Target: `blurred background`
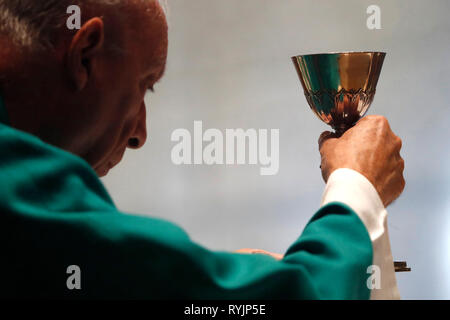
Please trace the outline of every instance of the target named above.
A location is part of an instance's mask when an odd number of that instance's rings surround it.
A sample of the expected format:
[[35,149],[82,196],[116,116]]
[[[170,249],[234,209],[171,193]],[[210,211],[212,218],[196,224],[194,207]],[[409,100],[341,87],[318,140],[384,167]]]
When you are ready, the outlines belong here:
[[[447,123],[450,118],[450,18],[450,0],[423,1],[417,0],[376,1],[354,0],[339,1],[293,0],[169,0],[169,53],[166,75],[155,88],[155,93],[147,96],[149,141],[140,151],[127,151],[122,163],[103,180],[119,208],[124,211],[164,218],[182,226],[194,240],[213,250],[236,250],[244,247],[257,248],[282,253],[299,237],[305,225],[318,208],[324,186],[320,173],[317,140],[321,132],[330,129],[315,117],[308,106],[290,57],[299,54],[336,51],[383,51],[387,53],[377,88],[377,94],[368,114],[382,114],[388,118],[392,128],[403,140],[402,155],[406,162],[405,175],[407,184],[403,194],[389,209],[389,230],[394,260],[406,260],[413,272],[396,274],[401,295],[405,299],[450,299],[450,131]],[[192,132],[194,120],[203,120],[203,129],[249,128],[280,129],[280,167],[277,176],[260,176],[259,165],[174,165],[171,160],[171,149],[176,143],[169,139],[176,128],[185,128]],[[368,30],[366,8],[374,3],[381,8],[381,30]]]

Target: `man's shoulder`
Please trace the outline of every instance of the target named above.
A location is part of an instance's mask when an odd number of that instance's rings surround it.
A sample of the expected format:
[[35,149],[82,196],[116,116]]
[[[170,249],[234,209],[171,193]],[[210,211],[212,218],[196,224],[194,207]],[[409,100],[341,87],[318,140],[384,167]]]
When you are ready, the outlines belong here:
[[0,123],[0,145],[2,148],[2,157],[0,157],[0,162],[9,160],[11,158],[16,158],[25,157],[32,159],[42,157],[46,157],[47,161],[57,157],[60,161],[69,161],[81,166],[90,171],[92,170],[88,163],[81,158],[60,148],[56,147],[45,142],[38,137],[27,132],[11,127],[11,126]]
[[46,143],[31,134],[0,124],[0,147],[2,151],[0,158],[0,211],[12,213],[33,213],[38,216],[56,212],[101,211],[107,211],[115,209],[114,203],[100,180],[90,166],[82,159],[70,153]]
[[11,215],[20,215],[25,218],[31,218],[44,221],[48,224],[54,222],[64,225],[83,227],[87,227],[99,234],[106,234],[111,238],[118,236],[131,235],[143,237],[161,237],[170,239],[170,235],[185,236],[184,231],[176,225],[164,219],[120,212],[115,206],[99,178],[88,164],[82,159],[65,151],[50,145],[32,135],[4,125],[0,124],[0,147],[4,147],[0,161],[0,173],[2,188],[0,192],[0,210],[7,212]]

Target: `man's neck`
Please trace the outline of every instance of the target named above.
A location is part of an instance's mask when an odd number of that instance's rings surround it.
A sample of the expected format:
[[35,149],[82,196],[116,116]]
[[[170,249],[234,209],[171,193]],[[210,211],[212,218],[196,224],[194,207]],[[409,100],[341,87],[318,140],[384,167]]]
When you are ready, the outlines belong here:
[[[29,49],[20,47],[4,37],[0,37],[0,47],[2,47],[0,54],[0,90],[9,120],[11,126],[37,135],[39,128],[43,126],[43,116],[48,113],[53,103],[57,98],[57,94],[51,94],[51,88],[55,81],[54,72],[48,62],[48,56],[38,52],[33,52]],[[44,105],[43,101],[47,101]]]

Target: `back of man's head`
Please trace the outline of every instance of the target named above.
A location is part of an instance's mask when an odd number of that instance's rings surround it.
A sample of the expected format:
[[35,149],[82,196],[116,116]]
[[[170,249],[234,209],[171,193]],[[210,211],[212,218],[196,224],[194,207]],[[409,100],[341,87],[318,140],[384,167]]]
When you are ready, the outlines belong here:
[[[146,141],[144,95],[163,75],[167,53],[167,26],[163,8],[157,0],[0,0],[0,94],[5,102],[12,126],[33,134],[49,143],[78,155],[88,161],[99,175],[104,175],[120,161],[126,148],[140,148]],[[79,14],[80,24],[75,28],[69,28],[68,22],[73,14]]]
[[18,45],[32,47],[36,48],[41,47],[51,46],[55,44],[57,34],[59,33],[66,23],[67,15],[67,9],[71,6],[76,5],[80,8],[87,9],[89,5],[116,5],[124,1],[122,0],[28,0],[0,0],[0,31],[9,35]]

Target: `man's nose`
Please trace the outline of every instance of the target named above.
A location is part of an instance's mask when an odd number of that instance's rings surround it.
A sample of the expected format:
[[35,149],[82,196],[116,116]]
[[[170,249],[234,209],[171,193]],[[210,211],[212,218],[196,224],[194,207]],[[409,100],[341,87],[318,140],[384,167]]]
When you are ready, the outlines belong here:
[[146,107],[144,101],[141,105],[141,108],[137,117],[137,124],[135,129],[131,137],[129,138],[128,143],[128,148],[137,149],[141,147],[145,144],[147,138],[146,121]]

